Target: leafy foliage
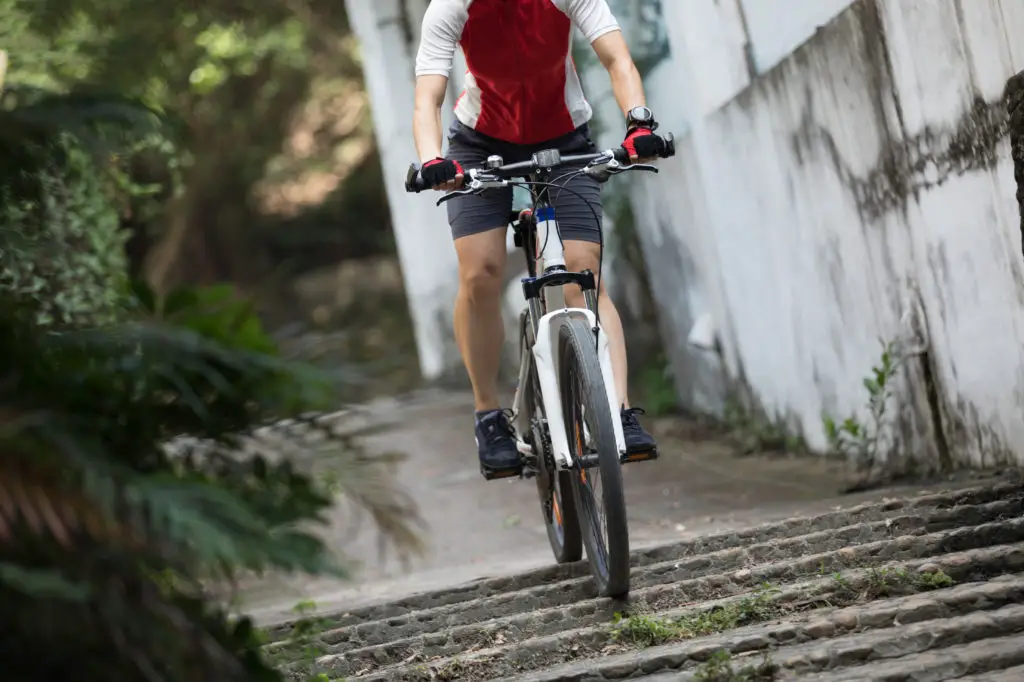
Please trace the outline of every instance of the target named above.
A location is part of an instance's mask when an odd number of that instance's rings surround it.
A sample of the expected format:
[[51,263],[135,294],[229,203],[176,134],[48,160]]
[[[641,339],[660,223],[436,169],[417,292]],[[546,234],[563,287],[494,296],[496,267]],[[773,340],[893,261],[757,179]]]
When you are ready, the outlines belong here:
[[[253,311],[231,288],[178,289],[159,297],[149,285],[127,285],[124,223],[151,238],[146,222],[160,218],[202,237],[183,252],[194,258],[217,253],[254,261],[239,229],[226,237],[220,226],[249,227],[248,194],[270,156],[279,152],[285,123],[305,92],[311,49],[325,49],[344,20],[327,21],[338,4],[319,0],[292,2],[143,3],[127,0],[0,0],[0,43],[11,51],[11,68],[0,95],[0,442],[0,649],[5,680],[214,681],[280,679],[259,654],[264,638],[247,618],[234,618],[216,595],[245,575],[282,571],[343,574],[344,558],[327,551],[317,533],[339,496],[376,522],[386,540],[403,552],[418,550],[415,507],[394,485],[390,470],[400,457],[371,458],[310,411],[338,403],[337,385],[320,372],[282,360]],[[287,416],[297,434],[268,439],[269,424]],[[168,111],[183,113],[179,134],[168,134]]]
[[[0,621],[5,635],[0,646],[6,680],[275,680],[280,678],[259,656],[260,637],[248,619],[233,620],[204,586],[250,571],[341,572],[310,524],[322,524],[333,497],[318,480],[289,460],[252,451],[253,429],[269,418],[304,413],[334,398],[329,386],[304,369],[274,357],[272,345],[248,308],[221,289],[213,292],[181,291],[161,300],[144,286],[136,286],[133,319],[114,328],[54,331],[34,324],[35,310],[7,294],[0,301],[0,582]],[[386,483],[376,462],[336,439],[321,438],[316,454],[333,451],[347,468],[339,478],[358,468],[364,480],[376,480],[375,496],[358,498],[404,550],[416,549],[412,505]]]
[[92,86],[123,93],[181,121],[173,150],[165,140],[149,140],[149,150],[124,155],[118,167],[119,184],[140,185],[120,207],[119,222],[131,233],[128,251],[132,276],[143,276],[163,292],[178,285],[232,281],[259,300],[264,314],[281,313],[275,323],[294,321],[296,310],[287,280],[301,272],[334,266],[342,259],[393,252],[390,225],[356,43],[349,30],[344,4],[330,0],[212,0],[206,3],[148,3],[135,0],[0,0],[0,47],[11,52],[8,86],[44,88],[59,94]]
[[84,92],[57,94],[35,88],[16,87],[4,89],[0,102],[0,287],[37,301],[37,321],[46,325],[112,322],[127,278],[127,259],[124,247],[128,235],[120,226],[120,211],[138,190],[123,181],[115,151],[159,133],[163,121],[142,105],[117,97]]
[[127,234],[120,229],[117,212],[106,199],[92,162],[68,140],[63,150],[63,164],[51,158],[35,177],[40,184],[39,200],[16,196],[11,187],[0,186],[0,223],[4,228],[0,235],[0,287],[38,298],[41,306],[37,320],[46,325],[55,322],[64,324],[110,320],[116,307],[115,292],[123,286],[127,268],[124,245]]

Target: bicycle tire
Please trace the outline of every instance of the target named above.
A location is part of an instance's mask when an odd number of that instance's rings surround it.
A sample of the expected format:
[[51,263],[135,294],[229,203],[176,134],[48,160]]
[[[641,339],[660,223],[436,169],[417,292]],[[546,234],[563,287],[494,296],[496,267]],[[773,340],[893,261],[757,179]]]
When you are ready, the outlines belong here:
[[[566,471],[558,471],[555,467],[548,434],[533,428],[529,441],[537,457],[538,474],[535,479],[542,514],[550,546],[557,563],[561,564],[579,561],[582,557],[582,538],[570,473]],[[527,385],[524,389],[523,409],[532,417],[545,415],[535,367],[531,367],[527,380]],[[520,316],[520,356],[522,361],[523,354],[530,352],[528,329],[529,319],[525,309]]]
[[[594,449],[598,457],[597,466],[591,469],[575,468],[570,472],[586,553],[600,596],[620,598],[629,592],[630,579],[629,534],[619,454],[615,439],[612,414],[608,403],[604,380],[595,346],[593,333],[586,323],[578,318],[562,319],[559,329],[559,355],[560,391],[563,409],[563,419],[574,460]],[[602,490],[600,506],[596,501],[592,484],[593,476],[586,473],[596,469],[599,473]],[[594,447],[585,449],[582,434],[587,430]],[[603,539],[602,526],[607,532],[607,544]],[[604,524],[599,516],[599,507],[604,513]]]

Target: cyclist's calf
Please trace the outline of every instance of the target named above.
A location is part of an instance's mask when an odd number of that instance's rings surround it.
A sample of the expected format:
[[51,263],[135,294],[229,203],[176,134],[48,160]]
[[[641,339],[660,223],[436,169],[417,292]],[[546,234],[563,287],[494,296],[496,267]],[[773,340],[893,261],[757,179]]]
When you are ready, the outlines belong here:
[[[564,251],[567,269],[572,272],[581,272],[589,269],[596,277],[599,273],[600,255],[600,244],[578,240],[566,240],[564,244]],[[570,307],[585,307],[583,294],[578,285],[568,285],[563,287],[566,303]],[[599,295],[606,294],[603,282],[598,281]]]

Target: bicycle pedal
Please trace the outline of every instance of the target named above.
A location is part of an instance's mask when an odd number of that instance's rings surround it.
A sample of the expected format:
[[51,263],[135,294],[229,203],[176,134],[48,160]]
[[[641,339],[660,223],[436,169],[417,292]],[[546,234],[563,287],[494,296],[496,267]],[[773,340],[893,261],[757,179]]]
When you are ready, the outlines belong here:
[[635,452],[626,454],[621,457],[621,463],[629,463],[645,461],[652,461],[659,458],[659,454],[657,448],[651,450]]
[[509,469],[494,470],[483,466],[481,466],[480,470],[485,479],[489,481],[494,480],[499,480],[513,478],[518,478],[522,477],[523,471],[523,466]]

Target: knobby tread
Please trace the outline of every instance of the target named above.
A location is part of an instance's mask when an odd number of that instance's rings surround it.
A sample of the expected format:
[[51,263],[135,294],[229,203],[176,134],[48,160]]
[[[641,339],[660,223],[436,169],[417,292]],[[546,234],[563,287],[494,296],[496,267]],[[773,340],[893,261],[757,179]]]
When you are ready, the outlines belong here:
[[640,678],[659,680],[852,682],[856,680],[1006,682],[1024,678],[1024,485],[1010,480],[962,490],[880,502],[634,552],[631,594],[628,601],[597,598],[585,562],[480,582],[329,617],[313,641],[315,654],[295,655],[288,640],[268,645],[291,680],[301,681],[321,672],[329,680],[518,680],[530,682]]

